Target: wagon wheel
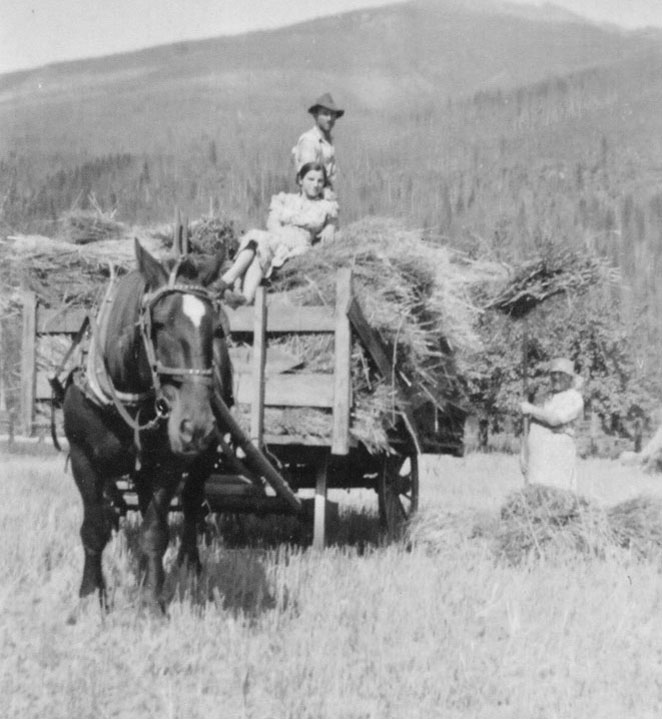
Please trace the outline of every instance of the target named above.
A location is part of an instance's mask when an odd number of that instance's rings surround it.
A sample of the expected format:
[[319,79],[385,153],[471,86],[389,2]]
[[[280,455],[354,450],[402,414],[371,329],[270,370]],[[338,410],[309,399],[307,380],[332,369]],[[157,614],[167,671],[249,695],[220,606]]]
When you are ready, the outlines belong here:
[[397,540],[402,538],[407,523],[417,510],[419,493],[418,455],[415,450],[410,450],[403,454],[384,456],[382,468],[379,474],[377,487],[380,523],[382,528],[389,540]]

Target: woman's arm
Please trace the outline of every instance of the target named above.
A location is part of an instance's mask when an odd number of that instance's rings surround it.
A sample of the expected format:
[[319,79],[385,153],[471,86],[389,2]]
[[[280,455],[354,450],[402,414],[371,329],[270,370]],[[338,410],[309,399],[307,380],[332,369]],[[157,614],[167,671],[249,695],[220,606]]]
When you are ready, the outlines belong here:
[[333,241],[336,232],[338,221],[338,211],[339,213],[338,203],[334,201],[327,201],[329,206],[325,219],[325,223],[324,226],[317,236],[320,241],[325,242]]
[[557,427],[568,423],[578,418],[581,414],[583,410],[583,401],[581,395],[575,391],[569,391],[561,397],[557,396],[545,407],[539,407],[527,402],[520,403],[523,414],[531,416],[535,420],[550,427]]
[[285,193],[280,193],[277,195],[272,196],[270,207],[266,223],[267,230],[272,232],[277,230],[287,224],[284,220],[284,210],[286,199]]

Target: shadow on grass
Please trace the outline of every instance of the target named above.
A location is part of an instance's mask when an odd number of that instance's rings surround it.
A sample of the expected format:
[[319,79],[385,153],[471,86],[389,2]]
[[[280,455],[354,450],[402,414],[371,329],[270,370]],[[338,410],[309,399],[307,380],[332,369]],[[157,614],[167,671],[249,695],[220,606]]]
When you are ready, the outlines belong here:
[[[291,516],[269,516],[243,515],[216,515],[208,521],[207,535],[218,539],[227,547],[275,548],[284,544],[306,548],[311,546],[313,541],[313,522],[312,517],[299,518]],[[360,553],[368,549],[380,546],[383,542],[378,518],[375,514],[364,509],[349,509],[333,516],[327,516],[326,535],[327,546],[353,547]]]
[[[165,594],[169,603],[175,601],[186,602],[201,609],[212,603],[228,611],[240,613],[254,619],[266,611],[278,607],[282,610],[292,608],[288,596],[287,586],[275,591],[270,584],[264,567],[268,551],[272,562],[274,554],[269,550],[284,548],[283,557],[288,557],[289,549],[306,551],[312,544],[312,523],[290,516],[210,515],[207,519],[199,547],[203,571],[199,574],[172,561],[180,540],[182,529],[181,515],[174,514],[170,521],[171,541],[166,575]],[[338,547],[351,547],[360,555],[383,544],[377,515],[363,510],[350,509],[343,512],[327,525],[327,545]],[[138,579],[140,572],[140,516],[132,512],[123,520],[121,529],[125,538],[127,551],[130,557],[130,569]]]

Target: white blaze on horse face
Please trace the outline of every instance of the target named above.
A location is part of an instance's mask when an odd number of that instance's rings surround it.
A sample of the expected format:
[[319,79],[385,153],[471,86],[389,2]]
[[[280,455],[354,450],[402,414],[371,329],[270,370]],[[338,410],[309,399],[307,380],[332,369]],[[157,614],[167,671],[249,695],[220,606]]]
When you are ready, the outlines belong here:
[[200,323],[206,312],[206,308],[205,303],[201,301],[197,296],[185,294],[183,297],[183,302],[182,306],[184,314],[186,314],[192,322],[196,328],[200,328]]

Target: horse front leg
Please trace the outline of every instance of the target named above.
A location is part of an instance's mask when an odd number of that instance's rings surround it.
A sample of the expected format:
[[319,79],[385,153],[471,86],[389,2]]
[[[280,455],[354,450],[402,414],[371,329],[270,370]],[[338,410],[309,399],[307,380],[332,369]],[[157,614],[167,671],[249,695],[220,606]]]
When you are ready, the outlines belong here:
[[144,574],[142,600],[144,605],[158,609],[164,614],[165,606],[163,595],[165,576],[163,560],[169,541],[168,517],[170,504],[177,487],[177,481],[168,481],[153,489],[151,500],[145,511],[140,535],[140,546],[142,554],[142,566]]
[[[102,553],[110,538],[114,519],[114,512],[104,495],[104,479],[96,469],[84,450],[76,444],[71,444],[70,451],[72,472],[82,498],[84,514],[80,532],[84,553],[84,567],[79,593],[81,600],[97,591],[102,608],[107,605],[106,588],[102,570]],[[70,617],[71,622],[75,622],[77,614],[76,609]]]
[[189,569],[193,569],[199,574],[202,569],[198,547],[198,538],[200,525],[205,516],[204,503],[204,485],[206,480],[212,472],[217,455],[215,450],[197,460],[188,472],[188,477],[181,496],[183,516],[183,527],[181,543],[177,559],[179,566],[183,566]]

